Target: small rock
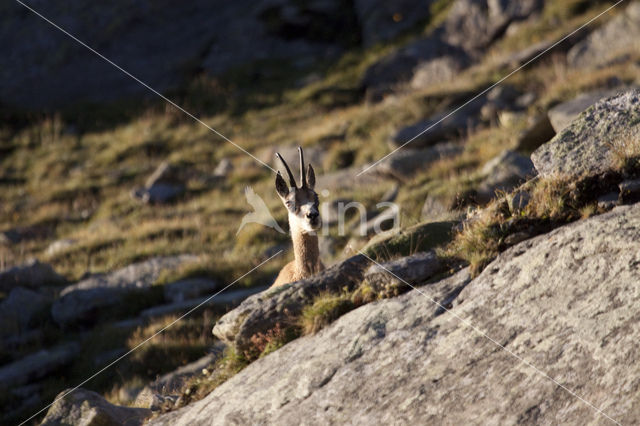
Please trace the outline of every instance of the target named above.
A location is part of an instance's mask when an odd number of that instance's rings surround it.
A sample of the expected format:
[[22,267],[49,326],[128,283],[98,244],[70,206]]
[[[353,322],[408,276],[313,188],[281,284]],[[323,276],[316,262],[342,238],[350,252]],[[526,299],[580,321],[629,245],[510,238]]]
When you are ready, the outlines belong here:
[[65,390],[57,396],[40,426],[75,425],[125,426],[135,426],[142,425],[145,419],[151,415],[151,411],[143,408],[135,408],[112,405],[96,392],[78,388],[65,395],[70,390]]
[[153,411],[160,411],[168,404],[172,406],[175,404],[179,397],[176,395],[164,395],[160,393],[153,391],[150,387],[146,386],[140,391],[132,405],[140,407],[145,407]]
[[528,127],[519,134],[516,144],[516,149],[519,150],[531,152],[554,137],[556,133],[549,119],[548,115],[544,114],[532,119]]
[[166,203],[171,201],[183,194],[186,190],[186,181],[181,170],[176,166],[163,162],[147,180],[145,186],[141,188],[134,189],[132,193],[133,197],[147,203]]
[[47,257],[52,257],[66,250],[76,244],[76,240],[72,239],[62,239],[53,242],[48,246],[45,252]]
[[640,178],[635,180],[628,180],[624,181],[619,184],[620,191],[619,196],[619,202],[626,204],[632,204],[640,201]]
[[640,136],[640,125],[633,126],[629,123],[638,123],[640,119],[640,89],[633,89],[600,101],[585,111],[567,127],[556,135],[552,140],[539,147],[530,157],[541,176],[563,175],[569,177],[593,176],[616,168],[616,160],[611,148],[611,142],[623,138]]
[[418,64],[413,70],[413,76],[410,81],[409,85],[412,90],[422,90],[437,85],[453,81],[458,74],[469,64],[464,56],[460,55],[446,55],[429,60]]
[[404,148],[390,156],[375,167],[372,171],[379,175],[390,177],[403,181],[410,179],[418,173],[427,170],[431,164],[441,159],[457,155],[463,151],[462,145],[451,143],[441,143],[431,147],[420,149],[414,149]]
[[412,286],[419,286],[442,270],[442,263],[434,251],[419,253],[392,261],[372,265],[365,271],[364,278],[377,294],[386,297],[394,296],[400,293],[402,289],[407,290],[411,287],[406,282]]
[[[507,54],[506,56],[498,60],[497,66],[502,67],[515,68],[531,60],[555,44],[555,40],[549,40],[547,41],[542,41],[529,46],[521,50],[517,50],[516,52]],[[511,29],[510,25],[509,29]]]
[[475,54],[480,53],[499,37],[506,29],[510,23],[526,19],[532,14],[541,10],[544,4],[543,0],[524,0],[516,1],[510,0],[502,1],[480,0],[456,0],[448,11],[446,20],[444,24],[444,40],[452,45],[462,47],[465,51]]
[[416,149],[428,147],[447,140],[455,140],[472,128],[476,127],[479,123],[478,115],[485,102],[484,99],[478,98],[454,114],[446,117],[446,113],[436,114],[428,120],[418,122],[412,125],[403,128],[397,131],[391,138],[390,142],[391,148],[396,148],[405,144],[411,140],[410,149]]
[[433,222],[451,219],[452,214],[447,208],[447,207],[436,199],[430,196],[427,196],[423,205],[421,212],[421,222]]
[[450,80],[463,68],[467,65],[466,54],[460,49],[443,42],[438,37],[430,36],[412,42],[384,57],[367,68],[361,82],[366,91],[368,101],[381,101],[384,95],[391,92],[401,83],[410,82],[413,89],[423,88]]
[[606,24],[595,30],[584,40],[574,46],[567,54],[567,61],[570,66],[578,68],[593,67],[602,65],[626,53],[632,53],[640,50],[640,3],[632,2],[622,13],[612,19]]
[[486,163],[481,172],[485,177],[477,191],[476,197],[477,202],[484,204],[494,198],[497,191],[509,191],[535,175],[535,170],[530,159],[513,151],[505,150],[498,156]]
[[599,209],[610,210],[615,207],[619,204],[619,192],[611,192],[600,196],[597,200],[597,205]]
[[525,109],[532,105],[537,100],[537,96],[535,92],[526,92],[520,96],[516,99],[515,104],[518,108],[523,109]]
[[555,106],[548,111],[548,117],[555,131],[559,132],[565,128],[581,115],[581,113],[600,100],[608,98],[625,89],[614,89],[612,90],[599,90],[581,94],[575,98],[569,101],[561,103]]
[[218,283],[214,280],[203,278],[195,278],[191,279],[186,279],[164,285],[164,293],[165,299],[174,302],[182,302],[182,301],[195,298],[207,293],[213,293],[218,287]]
[[223,158],[214,170],[214,176],[227,176],[232,172],[234,168],[232,163],[231,162],[228,158]]
[[29,261],[25,264],[13,267],[0,273],[0,291],[8,292],[14,287],[20,286],[30,288],[35,288],[47,285],[56,285],[66,282],[65,278],[56,273],[51,265],[39,262],[35,259]]
[[218,341],[213,352],[202,357],[197,360],[182,366],[173,371],[163,375],[150,384],[149,387],[153,390],[162,393],[173,392],[180,387],[185,380],[191,377],[201,373],[203,369],[213,364],[219,359],[223,352],[225,345]]

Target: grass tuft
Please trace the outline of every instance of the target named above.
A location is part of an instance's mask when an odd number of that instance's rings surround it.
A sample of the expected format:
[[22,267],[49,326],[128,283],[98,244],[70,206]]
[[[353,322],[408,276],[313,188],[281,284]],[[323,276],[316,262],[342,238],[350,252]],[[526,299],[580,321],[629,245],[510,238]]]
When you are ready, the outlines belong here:
[[328,293],[322,293],[315,298],[312,304],[304,308],[301,315],[301,326],[304,334],[314,334],[338,318],[351,310],[356,306],[352,300],[351,295],[347,293],[343,293],[339,295]]

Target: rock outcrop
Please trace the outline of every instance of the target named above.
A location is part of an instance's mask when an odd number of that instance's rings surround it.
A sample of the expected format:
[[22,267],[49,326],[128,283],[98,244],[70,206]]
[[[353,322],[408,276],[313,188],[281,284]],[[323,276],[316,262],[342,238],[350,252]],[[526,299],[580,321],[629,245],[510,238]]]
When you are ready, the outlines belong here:
[[582,68],[600,66],[612,61],[623,55],[637,52],[640,48],[640,2],[631,2],[623,13],[615,17],[602,27],[592,32],[587,38],[576,45],[568,52],[567,61],[570,66]]
[[59,325],[66,325],[78,322],[93,321],[97,313],[102,309],[116,305],[129,293],[149,289],[163,270],[176,268],[184,264],[197,261],[197,257],[190,255],[182,255],[172,257],[154,258],[146,261],[133,264],[108,274],[91,277],[63,289],[60,294],[60,298],[55,301],[52,307],[52,316]]
[[600,101],[582,113],[579,117],[547,143],[538,148],[531,157],[535,167],[541,176],[562,175],[569,177],[578,177],[603,173],[616,167],[616,150],[624,150],[624,145],[635,138],[640,137],[640,89],[634,89]]
[[110,403],[97,393],[80,388],[63,397],[67,390],[60,393],[41,424],[43,426],[72,425],[128,426],[135,426],[142,425],[145,419],[151,415],[151,411],[147,409],[117,406]]
[[575,98],[552,107],[548,112],[548,116],[555,132],[560,132],[580,116],[581,113],[597,102],[615,95],[625,90],[622,87],[617,89],[605,89],[582,93]]
[[506,424],[521,423],[582,423],[587,419],[603,424],[612,419],[623,424],[640,423],[640,407],[635,400],[640,388],[639,372],[629,367],[640,362],[640,337],[635,325],[640,317],[639,293],[640,271],[640,205],[618,207],[611,212],[556,229],[549,234],[525,241],[505,251],[470,283],[467,270],[396,298],[365,305],[347,314],[317,334],[303,337],[256,361],[200,401],[151,421],[153,425],[186,425],[242,423],[313,424],[340,423],[374,424],[389,423],[437,423],[458,424],[469,422]]
[[215,336],[232,347],[239,353],[249,352],[254,348],[250,338],[258,333],[263,333],[273,328],[278,324],[288,324],[294,316],[300,314],[304,306],[310,304],[316,296],[323,292],[340,293],[344,288],[351,289],[361,282],[368,260],[363,256],[359,255],[348,259],[336,265],[313,277],[260,293],[247,298],[235,309],[229,312],[217,321],[212,331]]

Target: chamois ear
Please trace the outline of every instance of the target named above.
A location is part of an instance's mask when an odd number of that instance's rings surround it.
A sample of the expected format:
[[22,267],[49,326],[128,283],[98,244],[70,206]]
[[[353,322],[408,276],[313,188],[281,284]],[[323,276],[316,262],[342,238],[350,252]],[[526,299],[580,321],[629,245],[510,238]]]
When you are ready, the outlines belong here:
[[289,191],[289,189],[285,181],[279,171],[278,170],[275,183],[277,192],[280,196],[280,197],[284,198],[288,195]]
[[315,173],[313,167],[309,164],[308,164],[306,176],[307,182],[307,184],[310,189],[314,189],[316,181],[315,177]]

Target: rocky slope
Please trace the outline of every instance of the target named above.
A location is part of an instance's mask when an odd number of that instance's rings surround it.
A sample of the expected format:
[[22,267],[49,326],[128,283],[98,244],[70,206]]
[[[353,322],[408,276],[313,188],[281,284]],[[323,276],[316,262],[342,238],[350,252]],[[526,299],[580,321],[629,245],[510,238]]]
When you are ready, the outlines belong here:
[[[232,424],[317,424],[336,423],[371,424],[469,424],[547,424],[606,424],[612,419],[623,424],[640,423],[640,376],[635,366],[640,358],[640,338],[637,324],[640,318],[640,205],[617,208],[606,214],[568,226],[511,247],[472,281],[465,269],[452,277],[414,290],[400,297],[370,304],[350,312],[316,335],[304,337],[259,360],[195,404],[150,422],[155,425]],[[452,302],[446,297],[461,286],[463,290]],[[454,304],[446,313],[440,305]]]
[[[34,424],[138,424],[237,423],[274,424],[375,423],[579,424],[638,423],[637,343],[640,203],[640,58],[637,47],[640,1],[626,1],[486,93],[464,103],[614,3],[579,0],[401,0],[213,2],[128,2],[51,4],[33,0],[29,4],[177,102],[274,168],[276,151],[294,159],[299,144],[315,167],[324,223],[320,256],[329,268],[321,274],[280,289],[264,291],[291,256],[285,211],[274,191],[272,173],[197,123],[144,95],[145,89],[68,39],[17,3],[0,6],[0,269],[0,424],[18,424],[100,369],[106,370],[29,421]],[[272,214],[269,228],[243,222],[251,207],[244,194],[260,196]],[[361,176],[354,175],[414,137],[413,142]],[[245,276],[246,272],[283,249],[283,254]],[[353,200],[361,211],[340,211]],[[395,202],[401,215],[379,205]]]

